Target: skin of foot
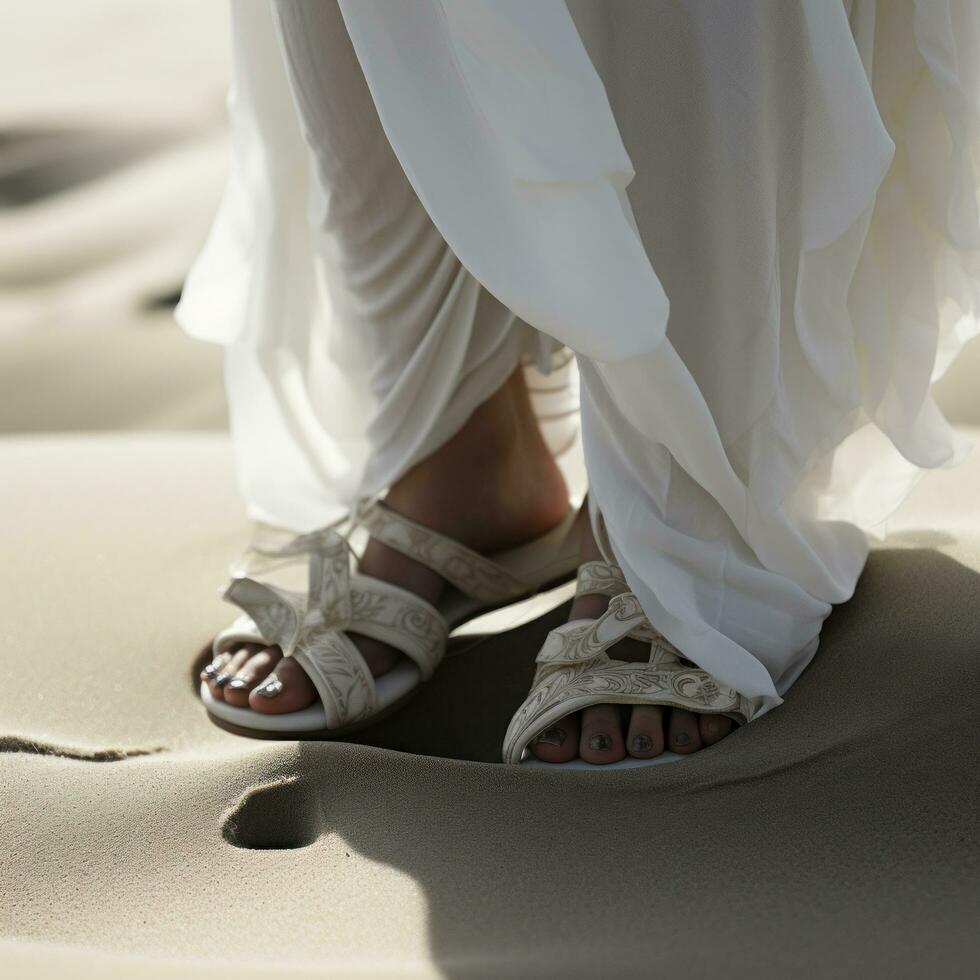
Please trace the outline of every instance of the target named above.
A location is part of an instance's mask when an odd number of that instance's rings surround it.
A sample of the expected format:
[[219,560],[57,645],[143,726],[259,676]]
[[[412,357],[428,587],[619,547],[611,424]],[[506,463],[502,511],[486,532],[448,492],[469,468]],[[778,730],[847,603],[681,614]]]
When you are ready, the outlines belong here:
[[[452,538],[484,555],[530,541],[558,524],[568,514],[568,494],[564,479],[543,439],[526,390],[522,369],[518,369],[492,397],[478,407],[459,431],[434,453],[416,465],[391,487],[384,502],[395,511]],[[296,661],[282,655],[280,648],[248,644],[218,657],[200,673],[215,698],[263,713],[283,713],[303,709],[319,698],[312,683]],[[359,572],[405,587],[435,605],[445,586],[444,580],[429,568],[371,538],[359,562]],[[375,677],[391,670],[403,656],[399,651],[372,638],[349,633]]]
[[[689,754],[714,744],[728,735],[734,726],[732,720],[722,715],[700,715],[687,711],[646,705],[628,706],[605,703],[565,716],[539,735],[530,745],[530,750],[537,758],[550,763],[563,763],[579,758],[596,766],[616,762],[629,756],[640,759],[655,758],[667,749],[680,754]],[[597,595],[575,597],[568,620],[597,618],[607,609],[609,598]],[[610,656],[621,661],[645,661],[649,655],[649,645],[627,637],[609,649]],[[585,515],[578,523],[580,538],[580,562],[602,558]]]

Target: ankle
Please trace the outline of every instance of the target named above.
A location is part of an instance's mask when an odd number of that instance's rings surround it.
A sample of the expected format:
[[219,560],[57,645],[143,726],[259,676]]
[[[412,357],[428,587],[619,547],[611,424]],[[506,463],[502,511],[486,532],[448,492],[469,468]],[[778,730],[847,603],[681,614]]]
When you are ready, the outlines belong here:
[[476,409],[459,432],[443,446],[412,469],[390,489],[385,501],[395,510],[480,551],[488,552],[516,545],[547,531],[564,517],[569,506],[565,482],[540,432],[520,370],[516,372],[494,396]]

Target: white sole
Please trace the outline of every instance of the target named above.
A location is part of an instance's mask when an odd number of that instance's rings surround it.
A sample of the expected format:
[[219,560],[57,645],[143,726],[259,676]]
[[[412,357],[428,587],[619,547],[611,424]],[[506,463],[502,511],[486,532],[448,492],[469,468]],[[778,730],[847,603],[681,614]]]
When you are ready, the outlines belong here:
[[[320,701],[304,709],[276,714],[265,714],[248,707],[239,707],[213,697],[206,682],[202,681],[200,687],[200,695],[209,713],[226,722],[239,728],[286,734],[300,732],[329,731],[324,710]],[[376,685],[379,713],[406,696],[420,683],[420,673],[418,667],[406,658],[390,671],[376,679]]]

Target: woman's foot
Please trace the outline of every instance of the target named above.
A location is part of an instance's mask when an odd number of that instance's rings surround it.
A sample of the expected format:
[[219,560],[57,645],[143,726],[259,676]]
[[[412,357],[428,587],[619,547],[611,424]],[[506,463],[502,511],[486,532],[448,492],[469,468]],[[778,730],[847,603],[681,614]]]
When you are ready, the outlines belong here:
[[[478,407],[459,432],[437,451],[418,464],[391,488],[384,502],[396,512],[444,534],[481,553],[488,554],[527,542],[558,524],[568,512],[568,496],[564,480],[541,435],[523,379],[523,371],[518,369],[489,400]],[[201,673],[213,696],[234,705],[272,714],[301,710],[318,699],[313,684],[296,661],[283,657],[280,648],[248,644],[218,658]],[[359,563],[361,573],[404,587],[435,605],[445,586],[444,580],[429,568],[371,538]],[[374,676],[384,675],[398,663],[403,654],[378,640],[350,633]]]
[[[629,756],[640,759],[654,758],[667,750],[682,754],[692,753],[719,741],[729,734],[735,724],[726,715],[697,713],[648,705],[625,706],[605,703],[565,716],[540,734],[528,747],[537,758],[550,763],[562,763],[577,758],[596,765],[617,762]],[[568,620],[599,618],[606,609],[610,600],[605,596],[590,594],[575,597]],[[649,644],[627,637],[609,649],[610,656],[622,661],[646,661],[650,652]],[[586,515],[580,523],[581,545],[581,562],[602,559]]]

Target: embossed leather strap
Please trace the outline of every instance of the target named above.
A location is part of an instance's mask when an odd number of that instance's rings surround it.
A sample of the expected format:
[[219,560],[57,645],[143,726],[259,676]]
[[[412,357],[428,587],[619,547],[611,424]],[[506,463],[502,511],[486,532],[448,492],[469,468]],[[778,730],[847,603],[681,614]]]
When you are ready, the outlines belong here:
[[448,634],[447,623],[437,610],[422,598],[393,584],[356,574],[352,578],[351,600],[352,606],[351,617],[346,627],[349,631],[365,635],[398,649],[416,663],[424,680],[429,678],[440,663],[445,652]]
[[613,597],[629,591],[629,587],[625,580],[622,571],[618,565],[600,560],[593,560],[581,564],[578,569],[576,588],[576,595],[598,594]]
[[433,570],[466,595],[487,603],[504,602],[532,591],[528,584],[490,560],[448,537],[396,513],[378,500],[370,505],[361,516],[361,522],[372,537]]
[[350,639],[343,633],[335,631],[316,631],[303,638],[293,654],[316,688],[323,706],[328,728],[338,729],[368,718],[377,711],[377,693],[374,679],[361,653]]
[[[564,716],[596,704],[610,703],[666,705],[703,713],[721,713],[743,724],[754,716],[758,705],[732,688],[721,684],[706,672],[685,662],[680,652],[649,623],[634,593],[624,592],[612,598],[605,613],[595,621],[573,621],[552,630],[537,657],[537,669],[529,695],[513,716],[504,739],[503,756],[505,763],[520,763],[524,750],[533,738]],[[647,662],[627,662],[611,659],[606,650],[627,636],[650,643],[650,654]]]
[[347,541],[334,530],[324,531],[314,547],[303,549],[309,556],[307,593],[300,593],[246,577],[234,577],[224,596],[245,612],[215,640],[215,653],[228,649],[231,643],[254,640],[281,646],[285,654],[294,656],[306,671],[321,697],[329,728],[342,728],[370,717],[378,710],[376,683],[358,648],[346,634],[348,630],[377,638],[404,653],[417,664],[423,679],[429,677],[444,655],[449,627],[437,610],[419,596],[393,585],[370,577],[351,573]]

